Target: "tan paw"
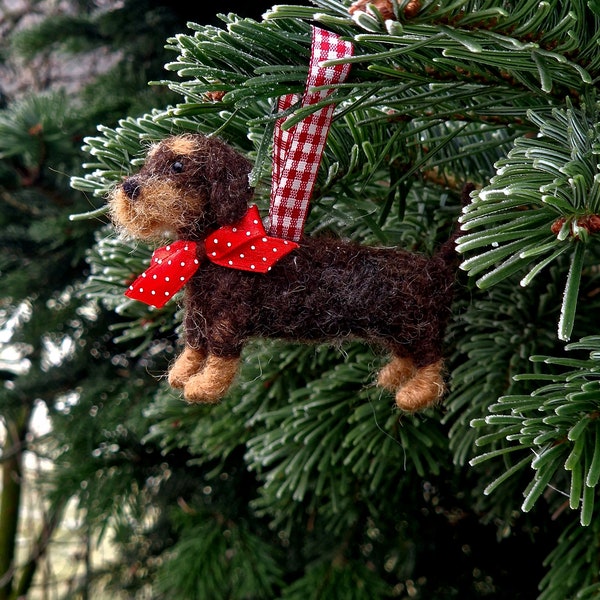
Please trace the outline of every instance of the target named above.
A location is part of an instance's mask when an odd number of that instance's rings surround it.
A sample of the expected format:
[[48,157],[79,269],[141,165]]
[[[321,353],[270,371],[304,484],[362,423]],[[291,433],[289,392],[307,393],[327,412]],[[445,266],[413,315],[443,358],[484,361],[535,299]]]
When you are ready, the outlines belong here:
[[237,373],[239,362],[239,358],[220,358],[213,356],[209,356],[202,371],[190,377],[184,385],[184,397],[188,402],[199,403],[216,403],[225,395],[232,383]]
[[176,360],[169,371],[168,376],[168,381],[171,386],[175,388],[183,388],[185,383],[195,374],[201,370],[206,356],[204,352],[187,347]]
[[434,405],[440,402],[445,392],[445,384],[442,375],[442,361],[437,362],[417,370],[414,376],[408,381],[397,391],[395,399],[398,407],[403,410],[409,412],[415,412]]
[[416,371],[413,361],[409,358],[394,357],[386,366],[382,368],[377,377],[377,385],[389,391],[394,392],[406,382],[413,377]]

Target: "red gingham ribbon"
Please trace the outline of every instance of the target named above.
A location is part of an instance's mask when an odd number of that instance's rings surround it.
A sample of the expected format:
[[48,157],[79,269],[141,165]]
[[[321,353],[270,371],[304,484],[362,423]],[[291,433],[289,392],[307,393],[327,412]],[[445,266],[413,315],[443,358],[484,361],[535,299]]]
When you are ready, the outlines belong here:
[[[336,105],[332,103],[315,112],[286,131],[280,128],[284,119],[279,119],[275,125],[273,160],[273,182],[271,192],[269,219],[270,224],[269,235],[296,241],[301,237],[308,211],[310,200],[333,114]],[[339,59],[352,56],[353,50],[352,44],[341,39],[338,35],[314,26],[313,28],[309,73],[301,105],[306,106],[317,103],[332,93],[331,89],[314,90],[311,88],[331,85],[342,82],[346,79],[350,71],[350,63],[324,67],[320,65],[323,61]],[[280,98],[278,104],[279,111],[284,111],[299,99],[295,94],[288,94]]]

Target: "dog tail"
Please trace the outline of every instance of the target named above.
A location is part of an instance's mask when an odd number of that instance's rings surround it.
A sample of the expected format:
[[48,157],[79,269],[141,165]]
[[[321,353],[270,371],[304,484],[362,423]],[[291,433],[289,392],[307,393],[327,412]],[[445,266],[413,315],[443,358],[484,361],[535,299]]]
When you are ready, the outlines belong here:
[[[460,225],[457,224],[449,238],[440,246],[435,255],[435,258],[441,261],[446,265],[453,270],[458,266],[459,260],[459,256],[456,250],[456,242],[461,233]],[[476,186],[471,183],[466,183],[463,187],[461,194],[461,206],[464,207],[470,202],[470,195]]]

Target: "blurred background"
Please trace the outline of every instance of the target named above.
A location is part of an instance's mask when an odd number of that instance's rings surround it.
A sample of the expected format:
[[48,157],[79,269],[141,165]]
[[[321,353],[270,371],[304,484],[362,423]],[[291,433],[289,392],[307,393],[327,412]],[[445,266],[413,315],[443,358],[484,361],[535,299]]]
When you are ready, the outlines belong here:
[[[76,292],[86,274],[85,252],[100,224],[96,219],[73,228],[68,216],[89,209],[84,195],[69,188],[69,178],[81,171],[83,137],[94,134],[98,123],[113,127],[121,117],[137,116],[176,99],[163,86],[149,86],[147,82],[172,77],[163,66],[176,55],[165,48],[168,37],[187,30],[187,22],[219,25],[218,11],[257,19],[272,3],[267,0],[222,0],[218,5],[150,0],[0,0],[0,208],[0,373],[3,383],[0,393],[0,439],[2,443],[2,512],[0,516],[0,598],[109,598],[96,581],[109,571],[114,555],[111,539],[115,532],[102,534],[100,544],[91,543],[88,518],[68,498],[81,491],[89,474],[88,458],[104,461],[119,446],[104,443],[97,447],[91,430],[76,432],[78,422],[70,414],[83,389],[89,389],[96,411],[104,398],[123,406],[128,391],[114,389],[115,369],[119,369],[121,382],[128,380],[126,347],[116,348],[109,340],[110,318],[86,308]],[[108,436],[129,438],[131,444],[126,460],[140,465],[140,441],[133,442],[125,413],[118,411],[103,426]],[[54,458],[67,446],[80,444],[80,462],[69,459],[72,474],[60,482],[53,480]],[[139,588],[136,562],[122,566],[133,588]],[[100,500],[94,520],[96,525],[107,507]],[[159,459],[157,476],[168,467]],[[142,399],[141,389],[133,391],[136,398]],[[109,369],[96,367],[105,360]]]

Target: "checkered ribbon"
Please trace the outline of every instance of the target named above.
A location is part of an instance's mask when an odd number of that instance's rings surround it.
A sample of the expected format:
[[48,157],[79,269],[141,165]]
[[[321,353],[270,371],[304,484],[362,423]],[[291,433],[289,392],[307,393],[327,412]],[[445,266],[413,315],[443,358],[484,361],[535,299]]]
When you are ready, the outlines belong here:
[[[275,125],[273,160],[273,182],[271,192],[269,219],[269,235],[294,241],[298,241],[301,237],[327,136],[332,119],[335,105],[331,103],[315,112],[288,130],[282,130],[281,125],[284,119],[279,119]],[[313,27],[310,67],[304,94],[301,99],[301,107],[318,103],[332,93],[331,89],[314,90],[315,87],[324,87],[343,82],[349,74],[351,64],[343,64],[332,66],[321,66],[322,61],[339,59],[352,56],[353,48],[351,43],[342,40],[337,35],[317,27]],[[285,111],[301,98],[297,95],[289,94],[279,98],[278,107],[280,112]]]

